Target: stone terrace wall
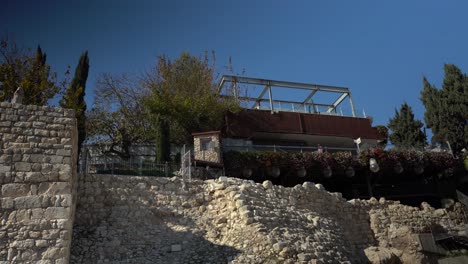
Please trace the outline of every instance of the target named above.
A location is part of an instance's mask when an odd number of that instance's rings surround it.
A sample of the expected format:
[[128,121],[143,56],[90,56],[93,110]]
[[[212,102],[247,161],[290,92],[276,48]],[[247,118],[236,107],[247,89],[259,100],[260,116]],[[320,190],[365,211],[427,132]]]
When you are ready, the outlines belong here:
[[370,220],[370,224],[380,247],[390,247],[400,250],[399,258],[405,263],[413,263],[417,262],[416,260],[428,259],[420,253],[421,250],[416,233],[427,233],[431,231],[437,232],[437,226],[439,226],[439,231],[445,231],[455,235],[461,232],[466,232],[465,218],[463,217],[464,209],[460,203],[456,203],[452,206],[446,209],[435,209],[425,202],[421,204],[420,208],[403,205],[398,202],[381,199],[379,203],[374,198],[370,203],[369,212]]
[[267,181],[263,185],[248,181],[223,177],[218,180],[184,182],[178,178],[162,178],[102,175],[87,175],[80,180],[71,258],[71,263],[225,263],[229,261],[234,263],[306,263],[315,260],[348,263],[363,263],[365,248],[376,243],[370,228],[367,209],[347,202],[337,194],[329,194],[321,186],[308,183],[291,188],[273,185]]
[[76,153],[77,137],[76,122],[73,111],[58,108],[31,106],[26,106],[18,104],[0,103],[0,263],[68,263],[72,231],[74,208],[74,191],[76,187]]
[[372,199],[347,201],[338,193],[329,193],[319,184],[315,185],[309,182],[290,188],[272,185],[268,180],[261,184],[244,180],[222,177],[217,180],[183,182],[180,178],[165,178],[101,175],[87,175],[79,180],[77,209],[72,244],[71,263],[263,263],[367,263],[369,254],[376,254],[386,249],[406,263],[426,263],[427,259],[418,250],[411,228],[426,224],[422,219],[437,215],[434,221],[439,223],[448,217],[448,212],[427,207],[420,209],[402,205],[398,202]]

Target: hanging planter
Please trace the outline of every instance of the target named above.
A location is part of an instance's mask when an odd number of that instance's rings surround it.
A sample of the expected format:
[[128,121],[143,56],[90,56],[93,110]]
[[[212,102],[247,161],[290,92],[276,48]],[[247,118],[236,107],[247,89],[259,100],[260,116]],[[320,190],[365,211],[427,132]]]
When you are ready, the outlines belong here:
[[375,173],[379,171],[380,169],[379,165],[376,160],[375,158],[370,158],[369,163],[369,167],[371,171]]
[[326,178],[330,178],[332,175],[332,168],[331,170],[330,166],[328,166],[324,168],[322,172],[324,177]]
[[244,168],[242,173],[245,178],[247,178],[251,177],[253,172],[252,169],[248,168]]
[[421,163],[417,163],[414,168],[414,172],[418,175],[422,174],[424,172],[424,168],[422,164]]
[[297,172],[297,176],[302,178],[306,176],[307,175],[307,171],[306,171],[305,167],[301,167]]
[[356,176],[355,175],[355,171],[353,167],[349,166],[345,171],[346,176],[351,178],[352,177]]
[[279,168],[277,167],[272,167],[269,171],[270,176],[275,177],[273,178],[277,178],[279,177],[281,172]]
[[404,171],[404,169],[401,163],[399,162],[398,161],[395,165],[394,170],[395,173],[400,174]]

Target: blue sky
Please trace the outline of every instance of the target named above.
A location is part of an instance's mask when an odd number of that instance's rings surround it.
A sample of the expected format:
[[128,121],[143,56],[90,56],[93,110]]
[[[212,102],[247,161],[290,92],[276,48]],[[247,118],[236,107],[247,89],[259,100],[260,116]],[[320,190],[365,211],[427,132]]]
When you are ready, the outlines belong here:
[[387,124],[395,109],[405,101],[412,106],[417,118],[423,119],[424,108],[419,99],[423,75],[439,87],[443,81],[443,63],[453,63],[468,73],[467,1],[439,1],[433,0],[391,1],[219,1],[33,1],[5,0],[0,11],[0,35],[12,34],[20,46],[35,48],[39,43],[48,56],[48,63],[60,74],[71,64],[73,72],[80,54],[88,49],[90,58],[90,74],[87,85],[87,103],[92,104],[96,77],[102,73],[140,73],[154,66],[158,55],[164,54],[175,59],[183,50],[197,55],[213,50],[217,53],[217,66],[225,65],[231,55],[236,72],[241,72],[245,67],[245,76],[350,87],[357,108],[374,117],[374,125]]

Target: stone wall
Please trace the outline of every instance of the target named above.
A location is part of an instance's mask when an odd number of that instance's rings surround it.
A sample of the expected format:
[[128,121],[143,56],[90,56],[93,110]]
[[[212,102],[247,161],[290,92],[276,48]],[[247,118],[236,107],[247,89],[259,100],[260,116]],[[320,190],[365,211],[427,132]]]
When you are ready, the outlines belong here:
[[[210,162],[217,163],[221,163],[222,161],[220,145],[220,132],[215,132],[213,133],[207,133],[194,135],[194,158],[197,160]],[[207,149],[203,149],[202,144],[202,140],[211,141]]]
[[419,243],[418,233],[443,232],[448,232],[452,234],[459,234],[467,231],[465,223],[463,208],[461,204],[457,203],[445,209],[434,209],[428,203],[423,202],[419,208],[403,205],[395,201],[386,201],[382,198],[378,203],[375,199],[371,199],[369,209],[370,225],[375,237],[378,242],[378,246],[386,248],[392,248],[396,249],[397,254],[404,263],[415,263],[424,262],[423,260],[429,261],[429,259],[421,253],[422,248]]
[[306,183],[290,188],[272,185],[269,181],[260,184],[244,180],[222,177],[217,180],[194,180],[186,182],[179,178],[165,178],[101,175],[87,175],[79,180],[79,190],[71,256],[71,263],[241,263],[365,263],[371,256],[385,252],[408,263],[424,263],[428,260],[421,252],[414,234],[416,227],[426,225],[425,219],[434,216],[431,221],[443,224],[447,218],[456,219],[445,209],[436,210],[427,206],[421,209],[402,205],[398,202],[372,199],[347,201],[338,193],[329,193],[319,184]]
[[0,102],[0,256],[0,263],[67,263],[70,249],[74,209],[74,191],[76,187],[76,148],[77,140],[76,121],[72,110],[47,107],[28,106]]

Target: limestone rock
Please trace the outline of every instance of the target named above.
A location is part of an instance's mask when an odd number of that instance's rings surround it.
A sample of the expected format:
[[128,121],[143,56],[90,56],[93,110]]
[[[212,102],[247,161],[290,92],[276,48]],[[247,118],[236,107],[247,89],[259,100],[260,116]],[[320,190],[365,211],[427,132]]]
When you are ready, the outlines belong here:
[[369,247],[364,250],[364,252],[366,256],[372,264],[399,264],[402,262],[401,261],[398,256],[397,257],[398,252],[396,252],[392,249],[379,247],[376,247],[372,246],[374,247]]
[[273,186],[272,182],[268,180],[267,180],[262,183],[262,184],[265,189],[271,189]]
[[11,103],[14,104],[22,104],[23,99],[24,95],[24,92],[22,88],[20,87],[18,87],[16,91],[14,93]]

